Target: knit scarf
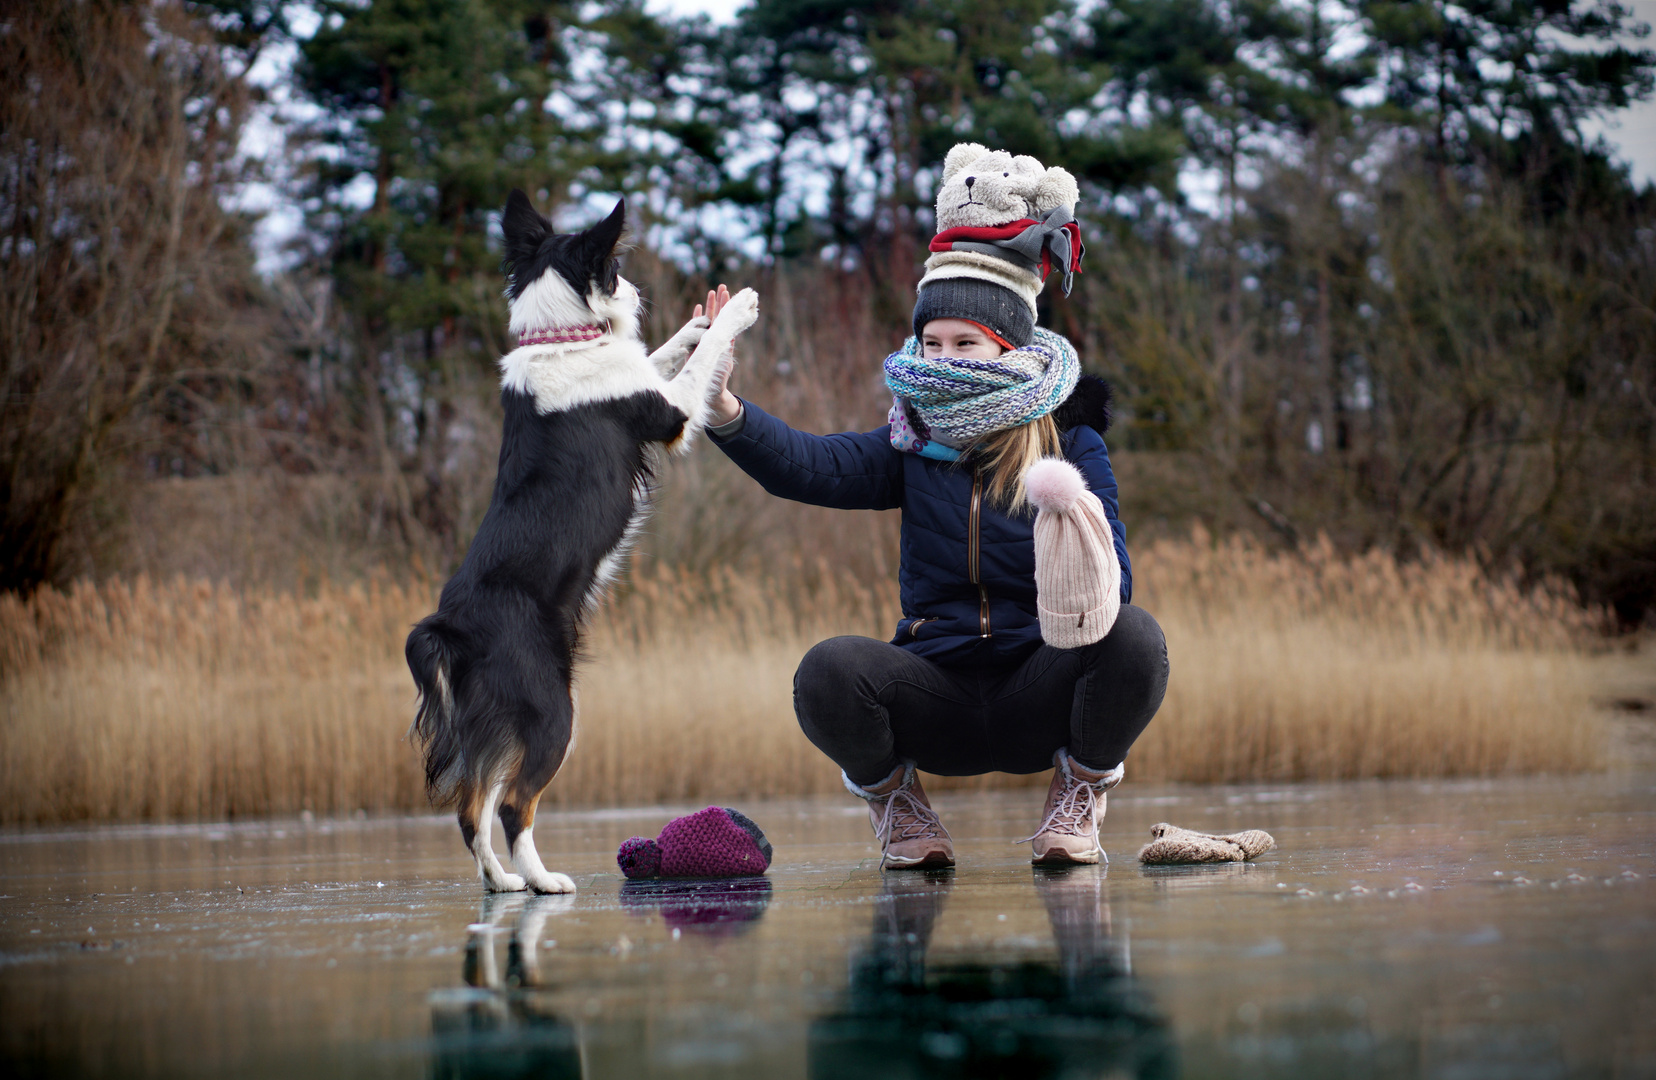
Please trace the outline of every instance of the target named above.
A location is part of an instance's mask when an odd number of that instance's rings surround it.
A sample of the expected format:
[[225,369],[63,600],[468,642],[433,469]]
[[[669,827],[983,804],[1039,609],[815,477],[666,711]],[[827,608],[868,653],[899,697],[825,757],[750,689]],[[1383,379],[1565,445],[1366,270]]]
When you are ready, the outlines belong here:
[[1032,344],[991,359],[924,358],[918,338],[909,337],[902,348],[884,360],[885,381],[895,397],[889,415],[891,443],[896,449],[936,460],[959,461],[962,448],[983,435],[1028,423],[1054,411],[1073,392],[1080,374],[1079,359],[1072,345],[1059,334],[1037,327]]

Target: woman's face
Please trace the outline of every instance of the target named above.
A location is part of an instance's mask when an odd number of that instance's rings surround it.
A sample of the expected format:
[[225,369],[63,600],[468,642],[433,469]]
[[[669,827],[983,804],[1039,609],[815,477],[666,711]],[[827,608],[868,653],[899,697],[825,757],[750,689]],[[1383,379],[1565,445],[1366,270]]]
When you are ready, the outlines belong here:
[[921,341],[924,358],[991,359],[1001,356],[1005,350],[986,334],[981,327],[969,321],[957,319],[936,319],[924,324]]

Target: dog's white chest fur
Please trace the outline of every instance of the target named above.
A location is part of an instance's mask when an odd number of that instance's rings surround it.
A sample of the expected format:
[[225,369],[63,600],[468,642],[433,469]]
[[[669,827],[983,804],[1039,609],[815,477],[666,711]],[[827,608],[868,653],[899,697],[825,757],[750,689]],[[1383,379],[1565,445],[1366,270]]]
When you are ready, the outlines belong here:
[[502,387],[533,397],[538,411],[543,414],[570,409],[585,404],[618,399],[646,391],[665,392],[667,385],[641,344],[607,335],[594,341],[575,344],[522,346],[501,359]]

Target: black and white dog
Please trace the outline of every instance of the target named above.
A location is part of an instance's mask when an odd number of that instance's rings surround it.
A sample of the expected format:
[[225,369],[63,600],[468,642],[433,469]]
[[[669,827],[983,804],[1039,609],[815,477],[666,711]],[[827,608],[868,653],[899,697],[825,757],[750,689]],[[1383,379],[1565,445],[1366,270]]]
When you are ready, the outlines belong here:
[[[639,291],[619,275],[615,249],[624,225],[624,202],[604,221],[583,232],[558,234],[521,191],[512,191],[502,217],[511,329],[519,346],[502,359],[504,425],[498,472],[490,506],[459,570],[443,588],[437,612],[418,623],[407,640],[406,657],[421,697],[411,732],[423,747],[428,792],[435,804],[456,806],[462,834],[490,891],[573,892],[572,879],[544,868],[531,837],[537,803],[564,760],[576,723],[570,683],[582,624],[615,574],[648,509],[656,446],[684,450],[706,420],[708,405],[735,338],[757,318],[758,296],[749,288],[732,297],[715,319],[695,318],[654,354],[647,354],[638,332]],[[490,843],[492,817],[498,811],[518,875],[505,872]]]

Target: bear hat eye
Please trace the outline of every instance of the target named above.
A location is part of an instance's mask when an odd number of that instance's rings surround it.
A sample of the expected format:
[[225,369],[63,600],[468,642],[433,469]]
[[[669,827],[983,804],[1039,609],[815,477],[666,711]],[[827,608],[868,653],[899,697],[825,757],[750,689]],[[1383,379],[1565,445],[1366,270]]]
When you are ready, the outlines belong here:
[[1003,177],[1009,177],[1009,172],[1003,172]]

